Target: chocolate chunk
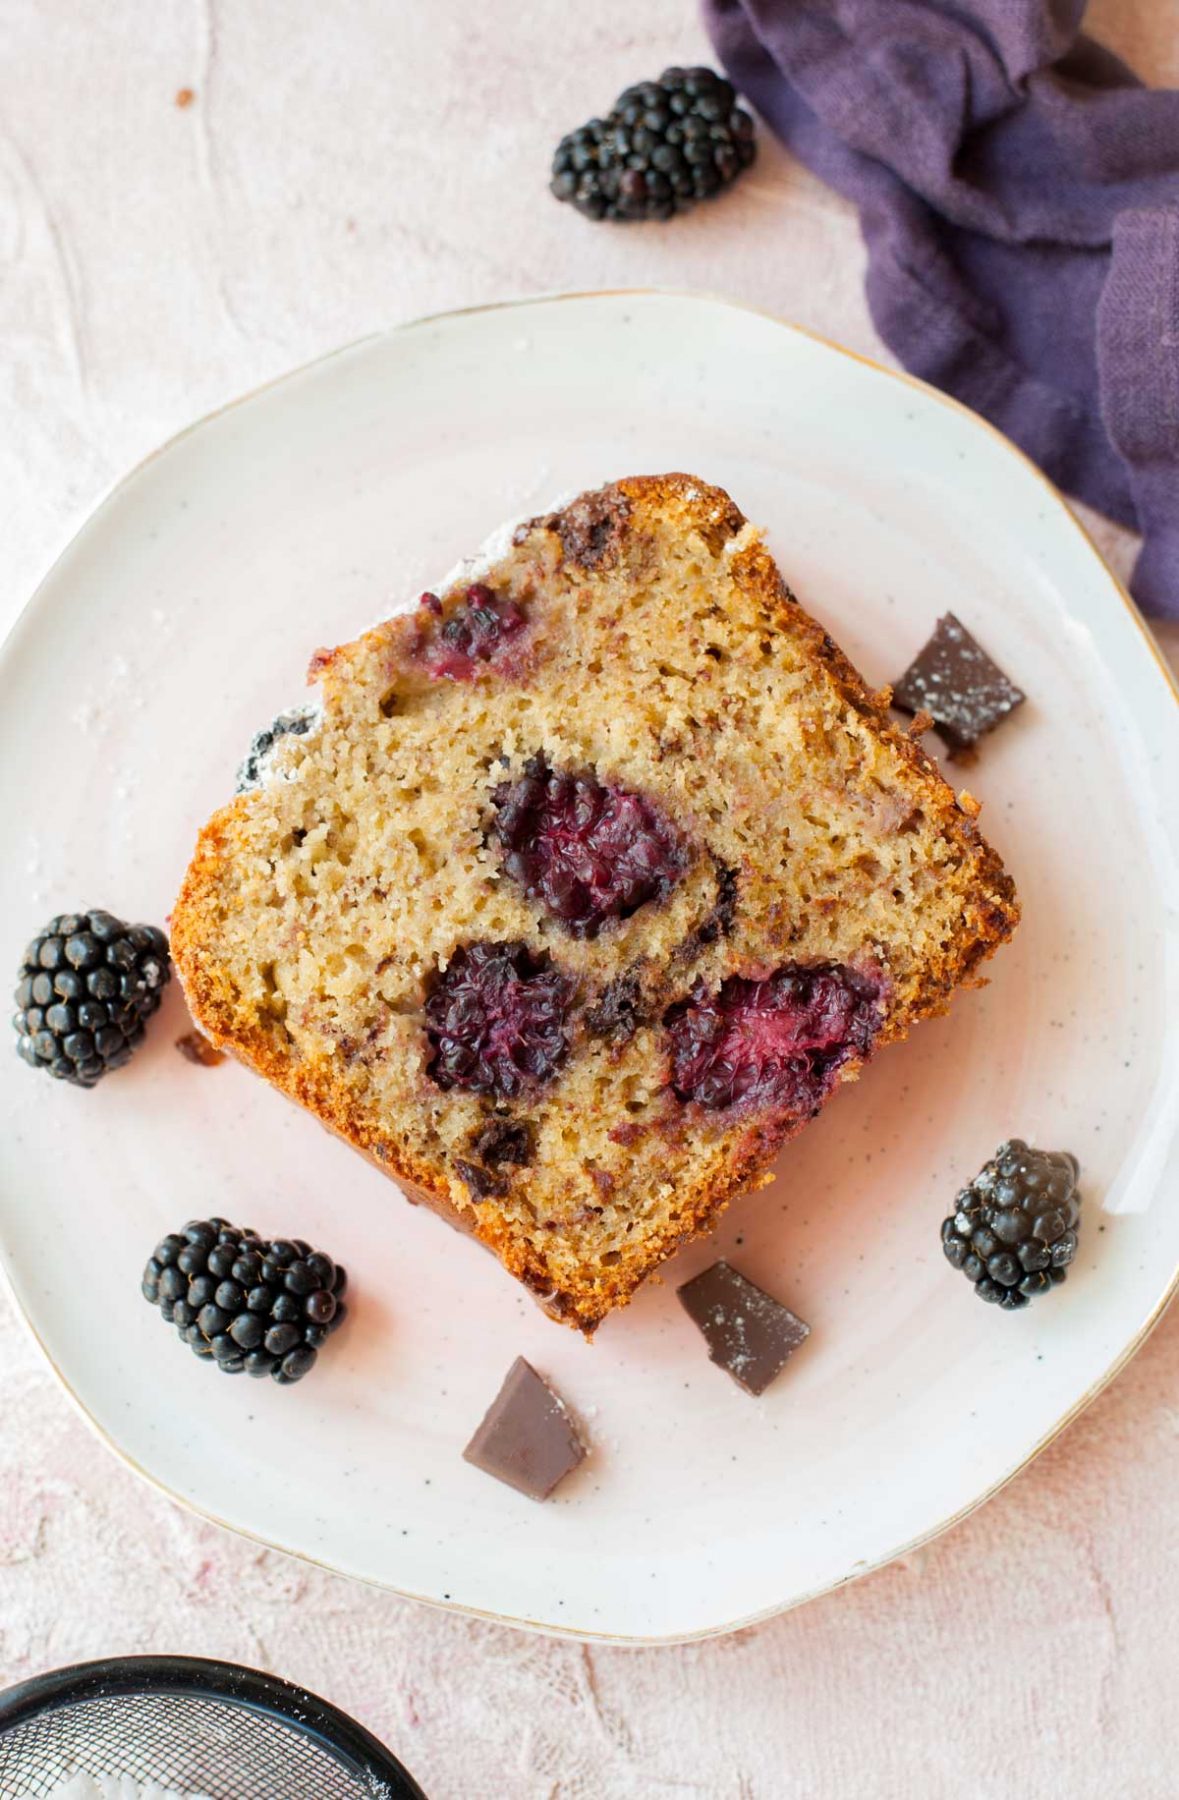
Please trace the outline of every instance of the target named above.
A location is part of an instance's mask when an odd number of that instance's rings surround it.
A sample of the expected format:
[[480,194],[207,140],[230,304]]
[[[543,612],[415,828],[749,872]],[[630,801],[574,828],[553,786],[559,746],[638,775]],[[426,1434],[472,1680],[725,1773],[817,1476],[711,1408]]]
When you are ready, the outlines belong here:
[[494,1117],[477,1133],[472,1146],[484,1163],[493,1167],[503,1165],[528,1166],[533,1159],[534,1149],[532,1128],[528,1122]]
[[611,980],[603,990],[596,1002],[585,1010],[585,1023],[591,1034],[621,1043],[627,1042],[634,1034],[640,1022],[641,986],[637,975],[628,972]]
[[977,742],[1027,697],[1010,681],[951,612],[939,620],[934,634],[895,686],[892,704],[909,714],[928,713],[953,757],[971,750]]
[[611,566],[618,561],[619,548],[630,512],[629,502],[616,486],[609,486],[595,492],[584,494],[562,511],[548,516],[541,522],[559,536],[565,561],[586,571]]
[[716,862],[717,897],[712,913],[700,929],[701,941],[710,944],[718,937],[727,937],[732,931],[735,916],[739,887],[738,871]]
[[219,1050],[201,1033],[194,1031],[182,1036],[175,1041],[175,1048],[190,1062],[198,1066],[215,1067],[225,1060],[225,1053]]
[[463,1454],[464,1460],[533,1499],[544,1500],[587,1454],[564,1403],[523,1357],[515,1360],[501,1389]]
[[461,1179],[474,1196],[480,1200],[491,1197],[503,1197],[510,1192],[510,1184],[505,1177],[482,1165],[456,1158],[454,1166]]
[[722,1259],[677,1290],[679,1299],[704,1336],[710,1359],[752,1395],[760,1395],[781,1372],[791,1355],[809,1335],[810,1327]]
[[716,873],[716,899],[712,908],[698,927],[693,930],[675,952],[677,961],[693,961],[703,948],[732,933],[739,891],[739,876],[736,870],[726,867],[714,858]]

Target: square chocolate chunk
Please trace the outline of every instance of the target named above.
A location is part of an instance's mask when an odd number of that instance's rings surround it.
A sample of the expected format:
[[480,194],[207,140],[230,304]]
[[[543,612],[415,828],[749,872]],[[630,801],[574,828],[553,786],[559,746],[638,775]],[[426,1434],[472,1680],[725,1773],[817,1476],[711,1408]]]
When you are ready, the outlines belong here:
[[704,1336],[710,1358],[749,1393],[758,1396],[778,1377],[791,1355],[808,1337],[811,1327],[722,1259],[677,1290],[679,1299]]
[[563,1402],[524,1358],[517,1358],[485,1417],[462,1455],[468,1462],[533,1499],[543,1500],[588,1454]]
[[909,714],[928,713],[953,756],[968,754],[980,740],[1027,697],[1010,681],[951,612],[941,618],[931,638],[894,687],[893,705]]

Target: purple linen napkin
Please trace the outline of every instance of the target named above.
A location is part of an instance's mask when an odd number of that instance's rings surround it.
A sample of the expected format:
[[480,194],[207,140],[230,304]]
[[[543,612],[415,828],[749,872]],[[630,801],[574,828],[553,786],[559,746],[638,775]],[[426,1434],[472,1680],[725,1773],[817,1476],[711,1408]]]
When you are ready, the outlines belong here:
[[1124,64],[1078,31],[1084,0],[703,0],[706,24],[730,76],[799,159],[857,204],[868,254],[867,295],[877,331],[906,368],[945,389],[997,424],[1062,487],[1144,536],[1131,586],[1144,609],[1179,618],[1179,91],[1147,91]]

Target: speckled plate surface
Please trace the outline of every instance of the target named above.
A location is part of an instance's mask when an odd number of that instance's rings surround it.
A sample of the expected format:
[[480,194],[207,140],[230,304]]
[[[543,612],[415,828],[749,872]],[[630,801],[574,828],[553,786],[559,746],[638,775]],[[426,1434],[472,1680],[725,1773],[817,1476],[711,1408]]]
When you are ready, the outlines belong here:
[[[609,477],[681,467],[725,486],[768,534],[788,580],[876,685],[896,677],[949,605],[1030,695],[967,777],[1021,891],[1026,919],[983,989],[882,1057],[782,1158],[774,1186],[731,1210],[713,1245],[689,1249],[590,1345],[547,1321],[483,1251],[401,1200],[393,1186],[241,1069],[194,1069],[171,1048],[186,1019],[174,989],[142,1055],[93,1093],[70,1092],[0,1058],[0,1244],[13,1291],[61,1379],[112,1447],[170,1493],[237,1530],[404,1593],[547,1629],[632,1641],[684,1639],[753,1621],[869,1569],[956,1519],[1024,1463],[1130,1354],[1166,1302],[1179,1262],[1174,904],[1179,717],[1172,688],[1120,590],[1054,492],[998,435],[947,400],[777,322],[727,304],[672,295],[616,294],[543,301],[428,320],[339,353],[202,422],[120,485],[62,557],[8,641],[0,668],[0,939],[11,962],[46,915],[97,903],[137,919],[165,917],[199,825],[228,791],[252,731],[301,692],[308,654],[407,602],[502,520]],[[195,1362],[137,1295],[140,1265],[160,1232],[208,1211],[322,1241],[355,1271],[356,1316],[300,1388],[227,1380]],[[1080,1155],[1086,1204],[1081,1254],[1066,1287],[1018,1316],[985,1309],[940,1258],[937,1224],[956,1187],[1010,1133]],[[583,1417],[595,1455],[543,1508],[463,1463],[461,1450],[515,1355],[532,1359]],[[811,1322],[814,1334],[776,1386],[755,1402],[712,1367],[673,1290],[721,1251]],[[66,1250],[82,1241],[91,1273],[80,1280]]]

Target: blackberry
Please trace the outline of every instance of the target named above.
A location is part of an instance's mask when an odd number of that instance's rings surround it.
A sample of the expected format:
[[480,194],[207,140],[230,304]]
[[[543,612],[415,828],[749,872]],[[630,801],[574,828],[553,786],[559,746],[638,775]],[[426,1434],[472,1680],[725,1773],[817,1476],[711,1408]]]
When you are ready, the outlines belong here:
[[167,940],[156,926],[127,924],[102,910],[56,916],[29,944],[19,969],[13,1023],[18,1035],[18,1053],[27,1064],[80,1087],[92,1088],[104,1074],[125,1064],[144,1036],[146,1020],[157,1010],[172,970]]
[[433,1049],[427,1072],[439,1087],[510,1097],[553,1076],[568,1050],[567,1018],[573,985],[544,955],[535,956],[522,941],[509,942],[476,942],[456,950],[443,974],[437,976],[425,1005],[427,1034]]
[[1077,1189],[1079,1162],[1070,1152],[1048,1152],[1030,1148],[1023,1140],[1011,1139],[1000,1146],[994,1156],[959,1195],[955,1212],[941,1223],[942,1248],[948,1261],[967,1276],[981,1298],[1006,1310],[1022,1308],[1034,1296],[1062,1283],[1077,1251],[1080,1207]]
[[608,919],[629,917],[649,899],[666,897],[688,862],[670,827],[642,795],[601,783],[592,771],[570,772],[551,769],[542,754],[529,758],[520,779],[497,786],[491,795],[496,811],[494,830],[504,850],[504,868],[522,887],[527,896],[538,901],[575,936],[593,937]]
[[868,1057],[880,1022],[881,982],[874,976],[835,963],[812,965],[787,965],[765,979],[729,976],[714,996],[698,981],[688,999],[671,1006],[664,1018],[671,1056],[673,1091],[682,1102],[693,1101],[709,1109],[766,1106],[799,1118],[815,1114],[833,1085],[839,1068],[852,1056]]
[[[447,621],[432,636],[421,640],[428,670],[432,677],[463,681],[470,680],[478,671],[479,665],[494,662],[503,647],[522,631],[527,621],[523,610],[509,597],[495,594],[483,583],[474,583],[467,588],[463,599]],[[419,604],[423,611],[436,618],[441,604],[436,594],[422,594]]]
[[347,1317],[345,1269],[301,1239],[264,1240],[253,1230],[240,1229],[219,1218],[195,1221],[161,1239],[145,1266],[140,1290],[200,1358],[213,1361],[225,1372],[270,1376],[281,1386],[301,1379],[315,1364],[319,1348]]
[[727,189],[756,158],[753,118],[737,104],[732,84],[708,68],[668,68],[659,79],[627,88],[605,119],[594,118],[562,138],[553,159],[551,192],[588,218],[621,221],[665,220]]
[[236,776],[235,793],[242,793],[261,785],[269,758],[276,746],[284,737],[305,735],[318,722],[319,710],[314,704],[308,703],[281,713],[268,725],[255,734],[245,758],[240,765]]

